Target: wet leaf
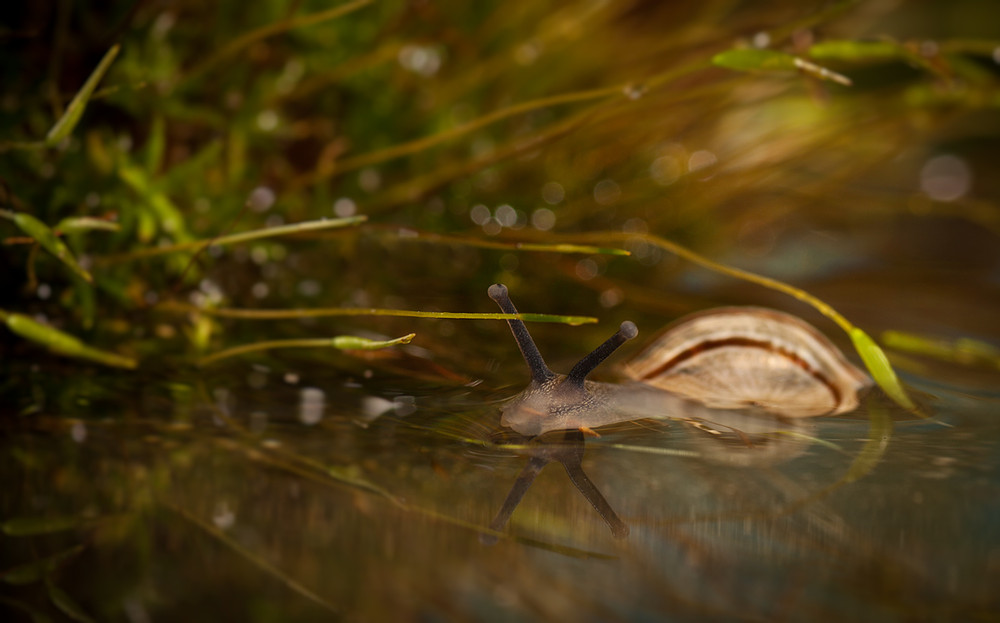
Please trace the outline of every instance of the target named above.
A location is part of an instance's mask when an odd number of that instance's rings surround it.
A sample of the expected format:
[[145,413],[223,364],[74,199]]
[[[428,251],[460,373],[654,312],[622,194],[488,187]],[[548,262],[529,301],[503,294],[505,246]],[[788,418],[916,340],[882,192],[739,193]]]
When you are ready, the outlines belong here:
[[9,536],[30,536],[70,530],[78,527],[86,521],[78,516],[56,516],[54,517],[17,517],[6,520],[2,525],[2,531]]
[[0,317],[13,332],[25,338],[45,346],[55,353],[71,357],[85,359],[111,366],[132,369],[137,365],[135,360],[88,346],[75,336],[63,332],[48,325],[43,324],[27,316],[16,313],[8,313],[0,311]]
[[13,567],[2,573],[3,582],[14,585],[23,585],[40,581],[50,574],[68,560],[76,556],[84,550],[85,545],[79,545],[65,551],[34,561]]
[[47,135],[45,143],[50,146],[58,143],[71,134],[81,117],[94,90],[118,54],[120,46],[116,44],[109,49],[83,86],[77,93],[60,119],[56,122]]
[[18,227],[66,265],[71,271],[89,283],[93,283],[93,277],[84,269],[80,266],[67,245],[46,225],[32,215],[22,212],[12,214],[12,219]]
[[877,384],[898,404],[911,411],[915,411],[916,407],[902,386],[884,351],[860,328],[853,327],[849,334],[860,356]]
[[67,616],[73,620],[83,623],[93,623],[94,619],[90,617],[76,601],[66,592],[49,581],[46,585],[49,596],[54,605]]

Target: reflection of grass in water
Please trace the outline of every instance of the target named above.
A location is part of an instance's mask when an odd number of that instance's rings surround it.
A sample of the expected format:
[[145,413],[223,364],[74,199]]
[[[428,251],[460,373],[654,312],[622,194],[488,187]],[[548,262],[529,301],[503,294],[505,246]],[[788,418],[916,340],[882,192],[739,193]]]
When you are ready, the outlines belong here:
[[[427,284],[399,279],[372,258],[370,242],[401,226],[399,241],[422,237],[420,257],[432,259],[458,243],[522,253],[519,267],[485,262],[456,275],[442,258],[439,275],[456,310],[481,299],[486,284],[501,279],[536,292],[534,309],[555,309],[567,282],[533,251],[596,254],[603,250],[553,244],[643,240],[716,258],[750,232],[781,232],[799,222],[848,234],[883,225],[902,213],[951,213],[996,231],[996,215],[989,202],[970,195],[951,201],[871,189],[883,174],[904,173],[885,162],[962,137],[959,122],[995,100],[997,73],[984,68],[997,43],[959,37],[937,41],[867,40],[887,9],[844,2],[816,15],[803,14],[796,4],[733,11],[730,3],[705,3],[697,9],[625,3],[493,6],[487,3],[419,4],[396,7],[361,1],[315,10],[297,3],[175,3],[168,12],[150,4],[111,10],[96,21],[122,25],[112,46],[81,6],[61,2],[55,31],[14,24],[13,61],[26,66],[50,57],[48,83],[3,64],[9,103],[0,123],[3,237],[27,236],[34,244],[3,247],[14,268],[3,272],[3,317],[17,333],[65,355],[129,367],[159,366],[164,352],[187,364],[228,344],[271,341],[270,326],[215,322],[227,310],[268,308],[296,316],[336,306],[362,291],[374,302],[371,312],[403,311],[381,303],[420,295]],[[615,259],[607,277],[613,283],[648,282],[663,290],[675,270],[641,253],[633,260]],[[323,281],[323,304],[298,293],[257,297],[240,290],[240,283],[264,284],[277,293],[287,275]],[[845,478],[852,481],[870,470],[885,449],[879,419],[872,417],[870,438]],[[162,337],[160,311],[202,309],[170,320],[187,323],[172,341]],[[328,236],[302,235],[306,228],[334,226],[333,215],[362,227]],[[259,185],[274,190],[274,205],[246,207],[244,199]],[[511,210],[488,209],[487,220],[470,225],[470,206],[512,206]],[[46,365],[40,353],[15,342],[11,354]],[[853,79],[846,89],[814,66]],[[214,287],[234,274],[251,275],[230,287]],[[924,348],[962,361],[959,351]],[[66,218],[92,219],[75,229]],[[263,240],[279,231],[295,237]]]

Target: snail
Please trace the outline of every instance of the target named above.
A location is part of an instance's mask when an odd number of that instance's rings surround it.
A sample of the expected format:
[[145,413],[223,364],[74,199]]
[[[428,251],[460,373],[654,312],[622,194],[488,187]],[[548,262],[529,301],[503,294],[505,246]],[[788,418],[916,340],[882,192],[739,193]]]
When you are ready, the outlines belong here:
[[[587,430],[621,422],[645,418],[691,419],[709,417],[718,410],[747,410],[794,418],[845,413],[858,407],[858,392],[872,383],[868,376],[850,363],[836,346],[808,323],[788,314],[758,307],[726,307],[693,314],[670,326],[623,368],[626,382],[618,384],[589,381],[586,377],[619,347],[639,333],[634,323],[625,320],[616,333],[577,363],[566,376],[549,370],[522,320],[511,319],[507,321],[531,373],[531,384],[502,408],[501,424],[529,438],[551,431],[576,429]],[[506,287],[495,283],[487,292],[505,313],[517,314]]]
[[[802,418],[850,412],[859,405],[858,393],[872,383],[868,376],[850,363],[833,343],[805,321],[778,311],[755,307],[725,307],[692,314],[669,326],[624,367],[625,382],[615,384],[587,380],[587,376],[625,342],[638,336],[636,324],[625,320],[616,333],[581,360],[564,376],[549,370],[522,320],[512,319],[507,321],[531,374],[530,386],[503,405],[500,424],[535,442],[527,454],[532,455],[489,528],[500,532],[540,470],[552,460],[563,464],[572,482],[595,508],[618,539],[630,531],[581,468],[585,434],[605,425],[647,418],[684,420],[708,427],[702,429],[719,435],[719,428],[728,429],[747,441],[749,434],[774,432],[782,421],[791,426]],[[487,292],[505,314],[518,314],[505,285],[493,284]],[[482,534],[483,543],[495,543],[495,535]]]

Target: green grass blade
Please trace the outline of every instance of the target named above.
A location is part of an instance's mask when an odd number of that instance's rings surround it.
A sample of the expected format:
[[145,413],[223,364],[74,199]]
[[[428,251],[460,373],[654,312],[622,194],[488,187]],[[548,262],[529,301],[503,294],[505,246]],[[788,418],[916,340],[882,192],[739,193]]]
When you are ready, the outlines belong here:
[[102,218],[88,217],[67,217],[58,222],[53,231],[61,233],[69,233],[91,231],[95,230],[116,232],[120,230],[120,225],[116,222]]
[[412,240],[440,244],[454,244],[481,248],[498,249],[506,249],[514,251],[531,251],[555,253],[628,256],[632,254],[626,249],[571,243],[509,242],[486,239],[481,237],[447,235],[409,229],[401,230],[395,228],[401,241]]
[[532,313],[506,314],[501,313],[447,312],[435,312],[412,310],[368,308],[321,308],[299,309],[280,309],[264,310],[260,309],[206,308],[202,309],[187,305],[174,304],[164,304],[163,309],[183,311],[196,311],[216,317],[258,320],[278,320],[341,316],[383,316],[440,319],[472,319],[499,320],[520,319],[527,322],[542,322],[567,324],[573,326],[596,323],[598,318],[586,316],[560,315]]
[[365,215],[332,219],[323,219],[296,223],[224,236],[218,238],[211,243],[215,245],[228,245],[266,238],[344,227],[361,224],[368,220]]
[[1000,349],[988,343],[969,338],[962,338],[952,341],[934,338],[896,330],[888,330],[881,333],[881,341],[887,348],[912,353],[969,366],[977,365],[1000,370]]
[[762,49],[732,49],[717,54],[712,58],[712,62],[715,66],[741,71],[789,71],[800,70],[822,79],[829,80],[850,86],[850,81],[847,77],[790,54],[774,50]]
[[190,241],[172,245],[144,249],[121,255],[102,258],[103,262],[112,262],[127,261],[197,249],[206,245],[219,246],[225,246],[267,238],[298,234],[358,225],[367,221],[367,216],[361,215],[350,217],[309,221],[286,225],[266,228],[224,236],[213,239]]
[[22,212],[12,214],[12,219],[17,226],[63,263],[75,274],[83,279],[88,283],[93,283],[93,278],[90,273],[81,267],[66,244],[46,225],[32,215]]
[[93,92],[117,55],[120,49],[120,45],[116,44],[109,49],[82,87],[77,93],[60,119],[55,123],[46,136],[45,145],[50,146],[55,145],[71,134],[80,119]]
[[817,59],[830,59],[854,61],[896,59],[902,56],[899,44],[889,41],[863,41],[841,40],[828,40],[811,45],[807,53],[811,57]]
[[281,348],[333,348],[341,350],[376,350],[410,343],[416,334],[412,333],[395,339],[380,341],[354,336],[338,336],[331,338],[315,338],[262,341],[226,349],[200,359],[198,363],[201,367],[220,360],[248,353]]
[[118,171],[119,177],[142,198],[148,208],[147,218],[155,216],[155,224],[148,225],[141,230],[140,239],[146,241],[154,235],[157,226],[177,239],[184,240],[190,238],[188,234],[183,213],[158,186],[144,169],[134,165],[127,164],[120,167]]
[[110,366],[131,369],[136,368],[137,362],[133,359],[98,349],[87,345],[78,338],[47,325],[41,323],[25,315],[0,311],[0,317],[13,332],[29,340],[45,346],[50,350],[58,354],[70,357],[84,359]]
[[264,39],[296,29],[311,26],[326,21],[338,18],[371,4],[373,0],[357,0],[314,13],[278,21],[256,29],[236,38],[209,57],[189,73],[186,80],[191,80],[201,76],[212,69],[222,61],[236,55],[242,50]]

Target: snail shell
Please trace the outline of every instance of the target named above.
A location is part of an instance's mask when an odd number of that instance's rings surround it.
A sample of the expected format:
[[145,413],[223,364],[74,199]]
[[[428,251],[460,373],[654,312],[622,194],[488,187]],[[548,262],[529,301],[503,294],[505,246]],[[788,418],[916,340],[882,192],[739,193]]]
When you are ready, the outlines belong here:
[[669,327],[625,367],[625,374],[629,379],[654,386],[713,408],[726,409],[757,408],[787,417],[804,417],[843,413],[858,407],[858,391],[871,384],[869,377],[849,362],[837,347],[810,325],[794,316],[773,310],[753,307],[731,307],[710,310],[685,317]]

